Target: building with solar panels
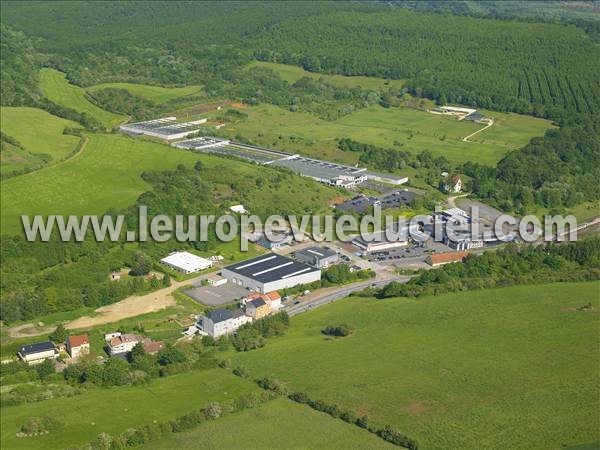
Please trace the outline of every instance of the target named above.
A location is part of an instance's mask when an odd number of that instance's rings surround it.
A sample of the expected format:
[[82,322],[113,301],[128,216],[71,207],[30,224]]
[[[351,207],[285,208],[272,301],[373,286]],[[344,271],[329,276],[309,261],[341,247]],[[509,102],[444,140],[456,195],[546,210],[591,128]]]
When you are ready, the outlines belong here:
[[231,282],[251,290],[265,294],[270,292],[304,284],[308,284],[321,279],[321,270],[303,263],[284,256],[273,253],[268,254],[257,257],[226,267],[221,270],[221,275],[226,278]]

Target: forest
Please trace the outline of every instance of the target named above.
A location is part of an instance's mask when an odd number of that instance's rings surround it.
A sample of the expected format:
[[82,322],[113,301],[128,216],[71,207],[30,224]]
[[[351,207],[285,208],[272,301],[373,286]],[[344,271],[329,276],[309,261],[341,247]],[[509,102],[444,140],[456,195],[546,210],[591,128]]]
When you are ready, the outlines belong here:
[[[600,87],[598,81],[600,50],[584,29],[569,24],[533,23],[413,11],[380,3],[357,2],[306,3],[302,2],[242,3],[144,3],[128,4],[5,2],[1,23],[35,38],[36,59],[30,44],[19,37],[16,43],[21,51],[8,51],[12,59],[24,52],[17,73],[11,64],[12,78],[30,79],[32,62],[53,66],[65,71],[71,81],[84,86],[109,81],[147,82],[153,84],[226,84],[232,81],[240,67],[254,59],[298,65],[309,71],[350,75],[363,75],[406,80],[409,91],[416,96],[504,111],[513,111],[565,121],[577,114],[591,114],[600,107]],[[31,88],[8,97],[4,104],[14,104],[31,95]],[[36,26],[43,16],[45,25],[43,30]]]

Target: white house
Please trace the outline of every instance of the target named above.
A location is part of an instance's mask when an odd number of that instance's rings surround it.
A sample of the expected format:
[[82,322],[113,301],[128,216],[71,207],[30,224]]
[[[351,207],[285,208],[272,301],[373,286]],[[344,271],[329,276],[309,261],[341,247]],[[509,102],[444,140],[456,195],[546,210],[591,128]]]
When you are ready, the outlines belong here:
[[119,334],[119,336],[114,337],[107,342],[110,356],[114,355],[130,352],[137,344],[143,340],[141,336],[133,334]]
[[49,341],[45,342],[22,346],[18,352],[18,356],[25,362],[31,365],[40,363],[47,359],[57,359],[58,353],[53,343]]
[[444,190],[449,193],[460,193],[462,189],[462,181],[460,177],[461,176],[453,175],[455,176],[447,177],[444,184]]
[[213,262],[209,260],[187,252],[173,252],[168,256],[160,260],[162,264],[166,265],[178,271],[188,274],[197,272],[212,267]]
[[81,355],[89,353],[90,347],[89,339],[87,335],[74,335],[69,337],[66,342],[66,349],[69,354],[72,358],[76,358]]
[[211,311],[204,316],[200,317],[197,326],[200,330],[211,336],[216,338],[233,333],[238,328],[244,324],[252,321],[251,317],[246,316],[240,308],[233,310],[219,309]]

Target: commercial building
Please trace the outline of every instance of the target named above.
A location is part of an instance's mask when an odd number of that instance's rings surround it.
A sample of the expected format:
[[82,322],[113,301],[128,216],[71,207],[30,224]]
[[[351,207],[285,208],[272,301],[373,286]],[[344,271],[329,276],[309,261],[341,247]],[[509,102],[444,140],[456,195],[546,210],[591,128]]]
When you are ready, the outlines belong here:
[[223,285],[227,283],[227,279],[219,275],[215,274],[210,276],[206,279],[207,284],[214,287]]
[[160,260],[160,262],[178,271],[188,274],[193,273],[212,267],[212,261],[187,252],[175,252]]
[[441,253],[433,254],[427,257],[427,263],[431,265],[432,267],[436,267],[451,263],[460,262],[467,256],[468,256],[468,252],[462,251],[454,252]]
[[293,241],[293,237],[291,235],[282,233],[276,233],[272,232],[271,236],[273,240],[268,239],[266,235],[262,234],[258,239],[256,243],[267,249],[275,249],[280,248],[286,245],[290,245]]
[[120,130],[125,133],[137,135],[145,135],[167,140],[171,140],[180,139],[198,132],[199,128],[198,126],[206,122],[206,118],[188,122],[177,122],[177,117],[167,117],[163,118],[140,122],[121,125]]
[[266,293],[299,285],[311,283],[321,279],[321,270],[284,256],[273,253],[260,256],[223,268],[220,274],[231,282],[257,292]]
[[72,358],[76,358],[81,355],[89,353],[90,349],[90,344],[89,339],[87,335],[74,335],[69,337],[66,342],[66,350]]
[[334,251],[327,247],[322,247],[315,246],[296,251],[294,254],[295,259],[302,262],[317,268],[325,268],[339,260],[339,255]]
[[367,253],[381,251],[406,246],[408,243],[408,238],[406,237],[402,240],[399,239],[395,240],[388,240],[385,230],[358,236],[353,239],[351,243]]
[[206,316],[201,316],[197,324],[197,328],[208,335],[216,338],[233,333],[239,327],[244,324],[252,321],[251,317],[245,315],[243,311],[239,308],[234,310],[220,309],[214,310],[207,313]]
[[228,145],[230,142],[229,140],[212,137],[203,136],[177,142],[172,144],[174,147],[191,150],[203,150],[215,148]]
[[31,365],[40,363],[47,359],[54,359],[59,355],[53,343],[49,341],[39,343],[22,346],[18,352],[18,355],[21,360]]

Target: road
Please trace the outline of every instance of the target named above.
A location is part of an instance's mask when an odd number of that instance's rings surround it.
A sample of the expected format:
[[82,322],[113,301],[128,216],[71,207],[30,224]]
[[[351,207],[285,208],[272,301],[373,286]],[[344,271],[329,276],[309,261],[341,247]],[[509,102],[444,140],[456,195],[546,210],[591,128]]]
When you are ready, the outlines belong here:
[[374,279],[363,281],[340,287],[334,288],[327,288],[319,290],[313,297],[308,300],[301,300],[300,304],[287,306],[283,309],[290,316],[294,316],[301,313],[313,310],[321,306],[332,303],[348,296],[352,293],[363,290],[370,286],[381,288],[392,281],[406,283],[412,277],[399,275],[393,278],[381,279],[380,280]]

